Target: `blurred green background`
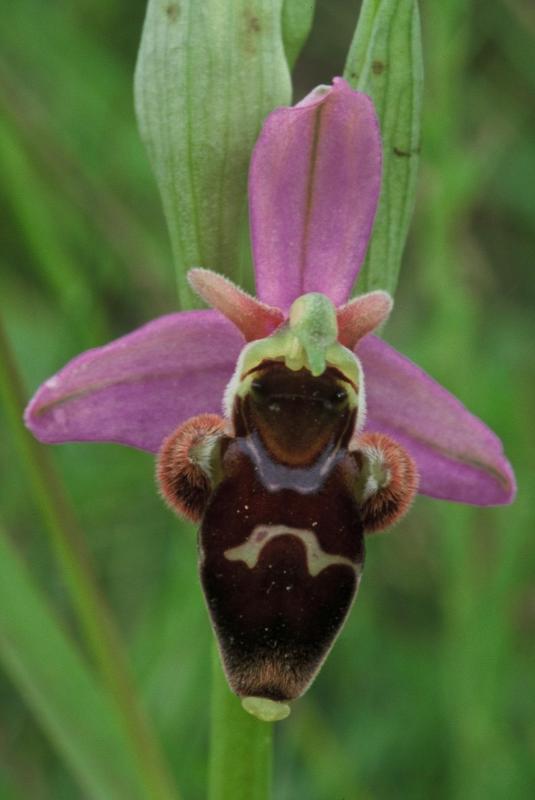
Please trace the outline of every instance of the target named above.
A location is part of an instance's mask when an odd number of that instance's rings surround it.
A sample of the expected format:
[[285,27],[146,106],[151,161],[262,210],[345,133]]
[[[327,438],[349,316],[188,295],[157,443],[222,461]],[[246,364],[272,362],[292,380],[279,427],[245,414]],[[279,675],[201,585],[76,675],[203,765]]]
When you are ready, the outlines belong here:
[[[391,532],[369,541],[365,577],[353,614],[313,688],[276,729],[275,795],[276,799],[355,800],[362,798],[530,798],[535,796],[535,662],[534,429],[535,385],[534,376],[535,135],[535,6],[528,0],[422,2],[426,76],[420,190],[394,314],[385,337],[455,392],[502,437],[520,483],[518,499],[510,509],[475,509],[419,498],[408,518]],[[20,1],[4,5],[0,39],[0,193],[2,238],[0,292],[3,321],[29,396],[36,386],[82,349],[99,345],[176,306],[170,249],[154,182],[135,126],[131,81],[144,13],[145,0]],[[151,456],[116,446],[70,445],[52,451],[93,557],[100,582],[125,639],[143,700],[158,730],[184,799],[204,798],[207,763],[210,662],[210,633],[196,574],[194,535],[171,516],[155,493]],[[10,680],[0,671],[0,797],[65,800],[84,796]],[[67,627],[77,634],[70,606],[16,442],[13,424],[0,417],[1,523]],[[319,0],[314,30],[296,68],[296,99],[341,71],[359,8],[353,0]]]

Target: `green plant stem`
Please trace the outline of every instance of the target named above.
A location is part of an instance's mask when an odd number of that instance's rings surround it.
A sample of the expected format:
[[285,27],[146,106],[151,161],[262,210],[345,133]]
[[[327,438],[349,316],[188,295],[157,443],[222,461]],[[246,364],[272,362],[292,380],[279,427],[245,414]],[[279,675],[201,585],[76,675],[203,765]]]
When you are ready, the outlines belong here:
[[270,795],[272,756],[272,723],[263,722],[250,715],[242,709],[239,699],[229,689],[220,662],[216,647],[214,642],[212,658],[213,664],[212,675],[211,744],[209,786],[209,800],[267,800]]
[[88,552],[74,513],[64,492],[53,462],[47,451],[38,444],[22,425],[22,413],[26,396],[14,357],[0,319],[0,393],[37,504],[46,526],[55,555],[62,570],[84,635],[117,710],[120,721],[129,739],[138,768],[146,790],[146,797],[152,800],[176,800],[177,794],[162,758],[155,738],[137,701],[133,682],[118,634],[96,584]]

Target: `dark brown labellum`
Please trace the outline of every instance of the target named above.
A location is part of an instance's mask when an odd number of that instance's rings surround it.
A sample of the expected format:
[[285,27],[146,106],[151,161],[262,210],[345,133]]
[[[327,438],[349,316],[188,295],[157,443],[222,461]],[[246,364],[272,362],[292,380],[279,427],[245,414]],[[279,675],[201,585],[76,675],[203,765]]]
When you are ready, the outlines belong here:
[[349,408],[342,378],[333,369],[314,379],[307,370],[292,372],[277,363],[259,372],[250,394],[235,401],[234,418],[236,438],[226,442],[222,462],[223,477],[207,505],[200,532],[201,578],[210,615],[214,624],[229,683],[236,694],[283,700],[297,698],[307,688],[336,638],[355,597],[364,556],[363,527],[350,483],[356,465],[346,452],[354,424],[354,409]]
[[203,414],[186,421],[165,441],[159,454],[157,474],[162,496],[178,513],[200,523],[199,545],[201,581],[230,687],[245,699],[243,707],[262,718],[282,718],[289,710],[280,701],[295,699],[306,690],[338,635],[356,594],[364,558],[364,534],[384,529],[405,513],[417,489],[418,477],[414,462],[400,445],[380,432],[355,433],[359,387],[335,367],[328,367],[317,377],[306,369],[290,370],[279,360],[265,360],[245,372],[235,391],[231,424],[212,414]]

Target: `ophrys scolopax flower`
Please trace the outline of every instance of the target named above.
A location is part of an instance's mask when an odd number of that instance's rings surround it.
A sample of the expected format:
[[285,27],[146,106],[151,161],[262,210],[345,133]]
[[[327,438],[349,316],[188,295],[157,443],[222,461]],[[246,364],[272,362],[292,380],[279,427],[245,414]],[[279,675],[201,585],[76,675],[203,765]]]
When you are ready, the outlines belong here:
[[26,413],[27,426],[44,442],[91,441],[116,442],[158,453],[158,476],[163,495],[177,511],[200,523],[200,568],[204,591],[230,685],[238,695],[283,700],[297,698],[312,680],[341,627],[355,595],[364,558],[364,533],[384,528],[406,511],[416,490],[434,497],[482,505],[509,503],[514,495],[514,477],[497,436],[434,380],[371,332],[388,317],[393,302],[381,291],[348,300],[368,244],[380,190],[381,148],[377,121],[370,99],[336,78],[332,88],[317,90],[298,106],[275,110],[267,120],[252,156],[249,190],[251,230],[258,300],[249,296],[222,277],[201,269],[190,272],[193,288],[217,310],[188,311],[167,315],[110,344],[78,356],[39,388]]

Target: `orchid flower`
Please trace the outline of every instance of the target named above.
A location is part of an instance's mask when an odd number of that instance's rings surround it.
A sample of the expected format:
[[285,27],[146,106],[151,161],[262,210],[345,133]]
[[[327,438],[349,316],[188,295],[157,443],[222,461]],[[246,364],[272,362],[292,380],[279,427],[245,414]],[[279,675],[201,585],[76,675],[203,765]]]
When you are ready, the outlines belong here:
[[[336,78],[331,88],[320,87],[295,107],[277,109],[268,117],[252,155],[249,180],[249,205],[257,298],[253,298],[221,276],[202,268],[190,271],[190,284],[214,309],[187,311],[166,315],[113,342],[77,356],[40,387],[26,409],[26,424],[41,442],[115,442],[159,454],[158,473],[162,495],[182,514],[201,523],[201,578],[231,687],[243,697],[285,700],[299,696],[310,683],[344,621],[357,587],[364,552],[362,533],[384,528],[407,510],[415,491],[438,498],[485,506],[512,502],[515,490],[514,476],[497,436],[425,372],[371,332],[387,318],[393,304],[387,292],[377,291],[349,300],[370,237],[380,191],[382,154],[378,124],[371,100]],[[358,519],[351,542],[345,517],[346,490],[325,488],[337,470],[343,470],[344,487],[351,485]],[[258,515],[247,497],[264,508],[278,498],[267,518]],[[226,536],[226,549],[213,555],[211,540]],[[294,403],[291,422],[281,411],[290,397]],[[300,508],[305,521],[288,517],[290,507]],[[248,616],[243,610],[244,598],[257,609]],[[338,530],[348,541],[342,546],[332,539]],[[232,570],[220,586],[216,580],[225,569]],[[262,490],[249,488],[254,480],[261,481]],[[316,404],[314,414],[307,403],[312,395]],[[235,618],[248,617],[240,628]]]

